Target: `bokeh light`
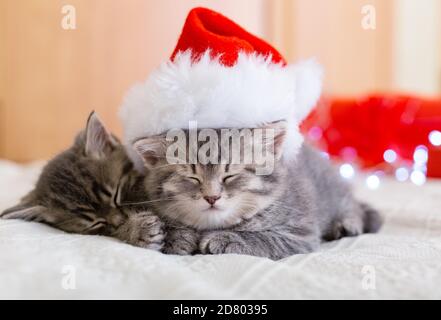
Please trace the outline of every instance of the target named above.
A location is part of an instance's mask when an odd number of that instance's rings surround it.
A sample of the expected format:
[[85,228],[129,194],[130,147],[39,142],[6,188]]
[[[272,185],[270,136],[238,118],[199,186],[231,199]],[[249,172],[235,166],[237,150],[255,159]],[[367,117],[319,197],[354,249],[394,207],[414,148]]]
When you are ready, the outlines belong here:
[[404,167],[399,167],[401,168],[397,168],[395,172],[395,176],[398,181],[402,182],[406,181],[409,177],[409,173],[408,169]]
[[423,185],[426,181],[426,177],[424,173],[422,171],[416,170],[414,171],[413,171],[410,177],[411,180],[415,185],[419,186]]
[[339,171],[341,176],[346,179],[350,179],[354,177],[355,173],[355,171],[352,165],[347,163],[346,163],[342,165],[341,164]]
[[315,126],[310,129],[309,129],[308,133],[308,137],[312,140],[317,141],[321,139],[323,134],[322,128]]
[[378,189],[380,186],[380,178],[376,175],[371,175],[367,177],[366,181],[366,185],[369,189],[374,190]]
[[436,130],[429,132],[429,140],[432,145],[437,146],[441,146],[441,131]]
[[414,152],[413,157],[415,164],[419,165],[427,163],[428,157],[428,150],[426,146],[421,145],[417,147],[416,148]]
[[397,159],[397,153],[393,150],[389,149],[385,151],[383,155],[384,160],[388,163],[392,163],[396,161]]

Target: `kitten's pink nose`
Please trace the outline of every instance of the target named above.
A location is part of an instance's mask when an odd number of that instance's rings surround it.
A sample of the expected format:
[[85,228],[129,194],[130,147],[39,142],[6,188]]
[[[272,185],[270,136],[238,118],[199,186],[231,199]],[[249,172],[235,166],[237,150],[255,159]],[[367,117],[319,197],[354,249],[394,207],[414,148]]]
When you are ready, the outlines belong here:
[[204,196],[204,198],[210,205],[214,205],[217,200],[220,199],[220,196]]

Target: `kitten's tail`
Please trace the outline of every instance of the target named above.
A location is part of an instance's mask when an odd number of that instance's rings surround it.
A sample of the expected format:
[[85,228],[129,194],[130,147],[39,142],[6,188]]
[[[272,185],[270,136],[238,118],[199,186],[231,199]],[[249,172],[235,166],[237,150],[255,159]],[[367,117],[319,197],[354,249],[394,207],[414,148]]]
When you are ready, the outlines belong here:
[[366,233],[374,233],[378,232],[381,227],[383,223],[383,219],[380,215],[378,211],[369,205],[365,203],[361,202],[360,205],[363,212],[363,232]]

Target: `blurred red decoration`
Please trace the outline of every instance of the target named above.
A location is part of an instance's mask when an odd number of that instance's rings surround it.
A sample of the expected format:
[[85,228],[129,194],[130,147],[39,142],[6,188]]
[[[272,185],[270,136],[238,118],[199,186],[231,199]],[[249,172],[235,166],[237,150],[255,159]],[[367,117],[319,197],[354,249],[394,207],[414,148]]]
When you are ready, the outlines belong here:
[[428,150],[427,177],[441,177],[441,147],[432,144],[429,140],[429,134],[434,131],[441,131],[441,100],[435,99],[431,100],[408,96],[384,95],[372,95],[361,99],[333,99],[323,98],[316,108],[302,124],[302,131],[313,140],[323,150],[327,152],[332,156],[347,161],[354,161],[349,158],[356,158],[357,164],[365,168],[380,167],[385,164],[383,157],[384,152],[389,149],[395,151],[400,162],[412,165],[414,152],[416,147],[422,145],[426,146]]

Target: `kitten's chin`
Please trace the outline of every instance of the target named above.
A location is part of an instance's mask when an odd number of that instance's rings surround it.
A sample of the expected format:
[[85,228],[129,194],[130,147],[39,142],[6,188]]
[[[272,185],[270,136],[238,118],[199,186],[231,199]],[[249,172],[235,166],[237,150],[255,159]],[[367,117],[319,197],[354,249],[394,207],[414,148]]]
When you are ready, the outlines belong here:
[[243,221],[243,215],[238,215],[238,211],[233,209],[226,209],[219,207],[206,207],[202,209],[197,210],[176,212],[170,211],[163,212],[167,217],[175,221],[183,224],[189,227],[194,228],[200,230],[206,230],[232,227],[238,224]]

